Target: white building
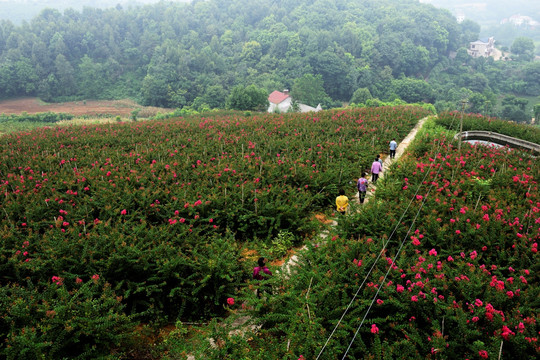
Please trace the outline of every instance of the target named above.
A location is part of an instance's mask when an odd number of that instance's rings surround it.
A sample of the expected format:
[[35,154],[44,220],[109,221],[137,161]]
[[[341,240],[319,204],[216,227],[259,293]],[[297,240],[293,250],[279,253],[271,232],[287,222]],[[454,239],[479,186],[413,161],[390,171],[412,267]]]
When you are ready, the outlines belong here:
[[[292,99],[290,95],[288,90],[284,90],[283,92],[277,91],[272,92],[268,97],[269,105],[268,112],[272,113],[278,111],[281,113],[286,113],[291,109],[292,105]],[[303,104],[298,104],[299,112],[317,112],[322,110],[320,103],[316,108]]]
[[494,50],[494,45],[495,41],[493,37],[486,39],[481,39],[476,41],[469,44],[469,49],[467,50],[470,55],[475,58],[480,57],[487,57],[491,56]]

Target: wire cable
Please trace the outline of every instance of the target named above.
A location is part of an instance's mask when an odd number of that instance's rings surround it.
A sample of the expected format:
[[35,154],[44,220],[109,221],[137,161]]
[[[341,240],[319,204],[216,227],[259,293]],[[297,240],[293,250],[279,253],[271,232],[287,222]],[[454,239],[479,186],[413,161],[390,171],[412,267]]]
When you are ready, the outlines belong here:
[[[427,177],[430,172],[426,172],[425,176],[420,183],[415,193],[412,197],[404,212],[402,214],[400,218],[397,222],[387,241],[384,243],[382,248],[365,277],[363,281],[360,285],[341,317],[329,336],[326,341],[316,358],[318,360],[326,348],[329,342],[345,316],[348,312],[353,303],[356,299],[360,291],[371,274],[378,261],[386,249],[390,241],[397,230],[397,228],[400,224],[417,195],[419,191]],[[437,148],[433,153],[433,158],[436,158],[435,154],[440,153],[441,141],[439,141]],[[450,126],[452,127],[456,118],[455,113]],[[448,153],[442,158],[445,159]],[[440,167],[437,173],[437,175],[440,171]],[[407,235],[410,233],[410,229]],[[394,262],[391,263],[394,265]]]
[[[399,256],[412,229],[423,207],[427,200],[428,196],[433,188],[435,182],[432,182],[426,194],[423,199],[421,204],[410,227],[402,241],[399,248],[390,265],[383,279],[380,283],[376,292],[368,308],[349,345],[342,359],[343,360],[347,355],[351,347],[355,340],[360,329],[364,323],[367,316],[373,305],[374,304],[382,286],[386,280],[396,261]],[[436,173],[435,177],[437,177],[441,170],[443,166],[442,161]],[[442,159],[446,159],[446,158],[449,153],[449,149],[448,151]],[[454,139],[449,142],[452,144]],[[439,141],[439,146],[441,144]],[[453,126],[453,120],[452,123]]]

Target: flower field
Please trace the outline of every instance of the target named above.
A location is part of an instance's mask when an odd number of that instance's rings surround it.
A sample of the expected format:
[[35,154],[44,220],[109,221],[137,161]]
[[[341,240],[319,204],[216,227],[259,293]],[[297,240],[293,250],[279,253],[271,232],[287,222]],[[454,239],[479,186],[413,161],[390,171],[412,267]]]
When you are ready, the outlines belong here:
[[538,186],[540,175],[538,161],[527,154],[505,148],[464,145],[459,153],[451,133],[432,122],[418,135],[409,155],[392,165],[392,173],[379,184],[374,198],[357,213],[341,219],[325,245],[310,247],[303,255],[293,282],[287,283],[282,279],[272,279],[276,292],[262,308],[248,293],[245,300],[255,307],[254,313],[264,319],[263,329],[250,341],[235,338],[220,349],[208,350],[208,358],[269,358],[246,355],[256,349],[274,359],[394,359],[537,359],[540,352],[538,319],[540,304],[538,245],[540,238],[540,200]]
[[228,298],[235,295],[250,275],[249,265],[241,261],[242,243],[269,243],[282,229],[293,233],[297,245],[317,232],[319,224],[312,219],[314,214],[331,208],[338,188],[348,187],[371,162],[374,154],[385,151],[390,138],[402,139],[427,111],[417,107],[340,110],[311,114],[236,116],[37,129],[29,132],[9,134],[0,138],[0,189],[2,196],[0,223],[0,337],[7,339],[0,346],[0,355],[9,358],[29,358],[96,357],[122,351],[131,344],[133,328],[140,322],[162,324],[178,320],[199,320],[222,315]]

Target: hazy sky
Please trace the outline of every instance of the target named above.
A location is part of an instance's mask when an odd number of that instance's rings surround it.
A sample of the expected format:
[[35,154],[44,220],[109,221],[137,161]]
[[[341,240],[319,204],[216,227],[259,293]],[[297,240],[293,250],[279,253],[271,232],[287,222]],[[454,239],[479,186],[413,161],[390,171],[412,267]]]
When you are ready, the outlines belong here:
[[[53,8],[62,11],[68,8],[72,8],[80,11],[84,7],[107,8],[115,7],[118,3],[125,7],[131,4],[136,4],[140,5],[157,3],[162,0],[0,0],[0,19],[9,20],[16,24],[20,24],[24,20],[28,21],[35,17],[45,8]],[[163,0],[167,2],[189,2],[192,0]]]

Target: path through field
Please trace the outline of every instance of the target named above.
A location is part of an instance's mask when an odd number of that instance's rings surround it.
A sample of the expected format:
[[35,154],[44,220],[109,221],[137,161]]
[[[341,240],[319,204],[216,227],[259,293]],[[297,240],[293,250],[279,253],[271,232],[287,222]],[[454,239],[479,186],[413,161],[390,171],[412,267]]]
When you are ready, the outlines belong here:
[[[238,313],[233,321],[228,325],[229,329],[229,336],[242,335],[248,331],[256,333],[260,329],[261,325],[254,322],[251,317],[245,314]],[[389,169],[390,165],[404,155],[406,150],[424,124],[427,118],[422,118],[417,124],[403,140],[398,144],[395,159],[391,159],[388,155],[383,162],[383,169]],[[298,254],[307,249],[307,247],[303,247],[297,253],[293,255],[283,264],[279,270],[276,270],[276,274],[283,273],[287,278],[293,275],[295,266],[298,264]],[[315,241],[322,244],[325,242],[329,232],[327,230],[320,233]],[[366,197],[365,202],[369,201],[370,198],[374,196],[376,188],[371,182]],[[209,347],[213,347],[217,346],[214,339],[208,339],[209,343]],[[188,355],[187,360],[199,360],[205,357],[197,358],[193,355]],[[383,171],[378,179],[384,178],[386,171]],[[339,223],[333,219],[331,226],[335,226]],[[358,194],[356,194],[355,200],[358,204]]]

